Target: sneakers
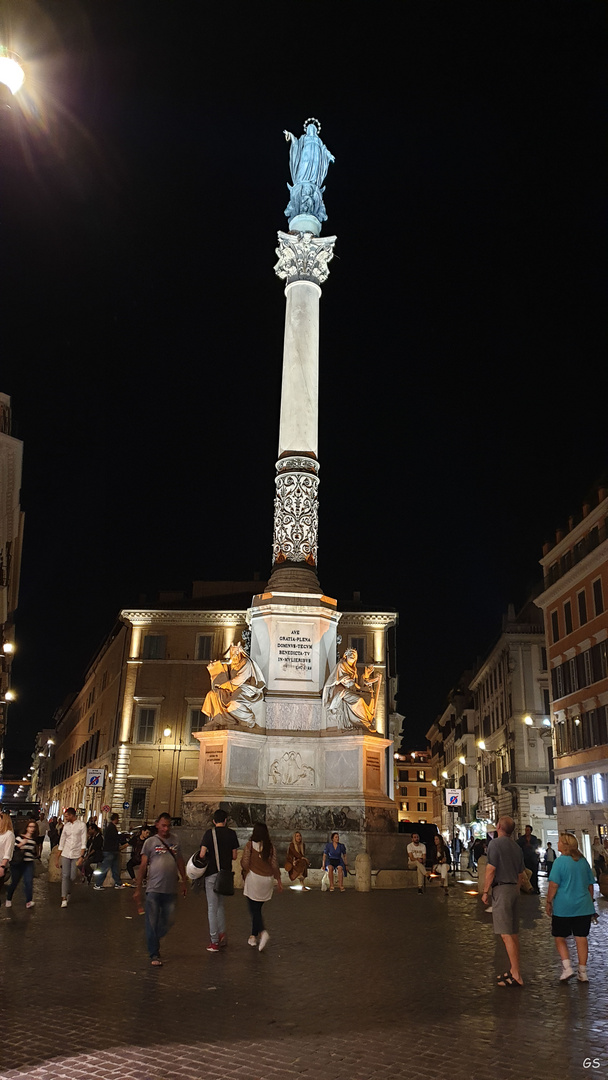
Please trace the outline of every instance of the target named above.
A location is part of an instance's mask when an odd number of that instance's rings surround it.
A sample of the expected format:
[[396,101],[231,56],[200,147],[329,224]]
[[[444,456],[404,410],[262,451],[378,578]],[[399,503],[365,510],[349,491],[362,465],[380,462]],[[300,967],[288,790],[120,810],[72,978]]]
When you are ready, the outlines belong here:
[[95,891],[103,891],[103,888],[105,887],[98,885],[94,885],[93,887]]
[[219,937],[219,944],[220,948],[222,947],[226,947],[227,945],[227,936],[226,932],[220,932]]
[[574,971],[570,964],[566,965],[568,966],[563,967],[562,973],[560,975],[560,981],[566,981],[570,979],[574,975]]
[[265,948],[268,942],[270,935],[265,929],[261,933],[258,948],[260,952]]
[[579,964],[577,976],[578,981],[588,983],[589,981],[586,969],[587,968],[580,965]]
[[207,951],[213,953],[217,953],[221,950],[219,944],[212,942],[211,941],[207,947]]
[[122,889],[123,885],[121,884],[114,884],[114,888],[117,889]]
[[68,904],[68,898],[62,898],[61,904],[61,908],[67,908]]
[[248,944],[253,947],[256,947],[258,943],[256,937],[252,935],[248,939]]
[[28,901],[30,902],[26,902],[26,908],[29,909],[36,905],[34,901]]
[[7,908],[11,908],[12,906],[12,900],[7,899],[5,902],[5,907]]
[[493,907],[494,906],[490,905],[485,908],[485,913],[492,913],[493,909]]
[[418,889],[418,893],[421,894],[423,893],[423,890],[420,886]]

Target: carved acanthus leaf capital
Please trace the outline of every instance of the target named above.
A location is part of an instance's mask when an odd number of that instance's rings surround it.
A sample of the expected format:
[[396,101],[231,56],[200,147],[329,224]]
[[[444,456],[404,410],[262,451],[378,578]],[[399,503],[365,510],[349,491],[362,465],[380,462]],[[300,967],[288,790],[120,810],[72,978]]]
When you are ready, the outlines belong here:
[[279,278],[286,280],[287,284],[300,280],[309,281],[319,285],[325,282],[329,275],[328,263],[333,257],[333,248],[337,237],[316,237],[310,232],[291,234],[278,231],[279,246],[276,250],[278,261],[274,268]]

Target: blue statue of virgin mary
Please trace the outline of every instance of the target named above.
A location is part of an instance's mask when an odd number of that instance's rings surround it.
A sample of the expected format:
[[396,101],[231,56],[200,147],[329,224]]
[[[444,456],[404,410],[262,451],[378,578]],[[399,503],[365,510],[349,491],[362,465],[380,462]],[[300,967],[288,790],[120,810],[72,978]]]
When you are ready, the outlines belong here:
[[290,150],[290,168],[293,185],[287,184],[290,194],[290,200],[285,212],[291,229],[302,231],[311,231],[319,236],[321,223],[327,219],[323,198],[324,189],[323,184],[330,164],[336,160],[319,138],[320,124],[318,120],[311,118],[304,123],[304,135],[297,138],[289,131],[284,132],[286,140],[291,143]]

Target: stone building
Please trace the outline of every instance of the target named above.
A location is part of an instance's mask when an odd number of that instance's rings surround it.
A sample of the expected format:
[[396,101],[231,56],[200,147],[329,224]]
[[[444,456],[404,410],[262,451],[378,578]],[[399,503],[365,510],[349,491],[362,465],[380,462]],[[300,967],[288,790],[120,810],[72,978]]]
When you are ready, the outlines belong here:
[[400,752],[396,759],[396,773],[394,798],[397,804],[399,822],[424,822],[433,820],[432,815],[434,789],[432,785],[432,771],[430,767],[430,753],[426,750]]
[[[260,589],[260,582],[195,582],[188,600],[178,593],[161,593],[158,606],[123,610],[115,626],[93,658],[78,692],[70,697],[56,713],[55,742],[42,802],[51,814],[70,804],[80,808],[86,815],[101,818],[103,805],[120,814],[122,827],[127,830],[167,809],[174,818],[182,818],[183,797],[197,787],[199,772],[199,742],[195,735],[206,719],[200,709],[211,686],[207,663],[225,655],[230,644],[248,634],[248,607],[252,594]],[[372,661],[384,677],[378,707],[378,727],[383,732],[393,710],[397,679],[394,667],[394,639],[396,616],[393,612],[345,612],[338,625],[342,646],[356,647],[363,663]],[[86,787],[87,769],[104,770],[102,786]]]
[[17,607],[23,534],[24,515],[20,506],[20,494],[22,471],[23,443],[12,435],[11,398],[5,394],[0,394],[0,775],[2,770],[4,740],[11,697],[11,666],[14,649],[14,615]]
[[547,657],[543,623],[534,604],[530,602],[516,615],[512,604],[503,620],[502,633],[468,685],[474,696],[475,738],[478,755],[478,799],[477,818],[494,823],[501,814],[514,817],[518,834],[530,823],[541,842],[556,841],[555,793],[551,739]]
[[[432,820],[447,839],[451,838],[454,828],[461,826],[468,828],[476,814],[479,799],[478,778],[478,752],[475,742],[475,711],[473,707],[473,696],[467,687],[471,672],[464,675],[459,684],[448,696],[448,704],[427,733],[430,749],[431,779],[433,795]],[[461,806],[451,813],[446,806],[445,788],[459,789],[461,793]]]
[[580,519],[570,518],[568,530],[557,530],[555,544],[546,544],[543,551],[544,592],[535,600],[545,617],[551,682],[551,710],[559,829],[575,831],[586,857],[590,860],[592,836],[598,833],[605,836],[608,831],[608,617],[608,487],[601,487],[583,507]]

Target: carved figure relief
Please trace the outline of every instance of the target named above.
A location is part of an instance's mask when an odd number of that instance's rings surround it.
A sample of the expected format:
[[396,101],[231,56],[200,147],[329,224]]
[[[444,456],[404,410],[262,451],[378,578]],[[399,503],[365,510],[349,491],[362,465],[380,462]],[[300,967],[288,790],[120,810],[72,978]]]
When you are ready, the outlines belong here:
[[274,760],[270,766],[269,773],[269,784],[291,786],[314,787],[315,781],[315,771],[313,767],[303,762],[300,753],[296,751],[287,751],[279,758]]
[[230,645],[230,658],[228,666],[221,661],[214,661],[208,665],[212,688],[207,695],[202,706],[202,712],[210,719],[207,728],[219,728],[243,726],[253,728],[256,724],[256,706],[262,701],[265,684],[264,676],[257,664],[248,656],[242,645],[239,643]]
[[344,730],[362,727],[375,732],[375,717],[380,685],[380,676],[375,676],[373,666],[365,667],[360,686],[358,682],[357,662],[358,658],[357,650],[348,648],[345,652],[326,682],[323,691],[323,705],[326,711],[328,726]]

